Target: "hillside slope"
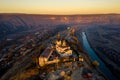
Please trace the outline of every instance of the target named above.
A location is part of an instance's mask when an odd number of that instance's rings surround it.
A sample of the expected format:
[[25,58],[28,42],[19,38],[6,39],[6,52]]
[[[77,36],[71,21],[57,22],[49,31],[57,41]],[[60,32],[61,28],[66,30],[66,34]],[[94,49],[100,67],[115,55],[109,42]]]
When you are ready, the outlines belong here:
[[70,16],[62,15],[63,16],[59,15],[40,15],[24,14],[0,14],[0,36],[3,37],[5,35],[17,32],[25,31],[31,29],[42,27],[46,27],[60,24],[67,24],[71,25],[78,24],[110,24],[110,23],[114,24],[118,24],[120,21],[120,15],[109,15],[111,14],[107,15],[68,15]]

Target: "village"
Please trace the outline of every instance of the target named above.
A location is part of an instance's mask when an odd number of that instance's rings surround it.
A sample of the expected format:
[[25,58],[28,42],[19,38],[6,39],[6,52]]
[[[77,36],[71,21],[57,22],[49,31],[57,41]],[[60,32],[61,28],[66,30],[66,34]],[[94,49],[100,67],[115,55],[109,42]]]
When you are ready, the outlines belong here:
[[[101,74],[95,69],[94,69],[96,67],[100,65],[99,62],[95,61],[93,63],[89,64],[87,61],[83,52],[77,52],[76,49],[76,45],[78,44],[78,40],[76,36],[75,38],[75,29],[73,28],[68,28],[67,34],[63,36],[59,33],[58,32],[57,38],[56,40],[48,44],[47,48],[43,51],[39,58],[39,65],[41,69],[42,67],[44,71],[45,70],[43,73],[41,72],[39,72],[43,74],[40,75],[41,80],[42,79],[51,80],[105,80],[105,77]],[[93,67],[94,65],[94,68]]]
[[[67,27],[64,31],[60,32],[59,31],[57,35],[50,37],[50,38],[44,41],[46,38],[44,37],[45,35],[44,33],[48,34],[51,32],[45,31],[44,32],[43,35],[39,32],[35,32],[34,35],[34,36],[24,38],[28,41],[23,44],[21,44],[13,49],[9,48],[10,49],[14,51],[18,51],[15,53],[11,53],[4,55],[2,55],[2,57],[0,60],[2,68],[1,69],[1,77],[3,73],[6,73],[6,75],[1,78],[3,80],[7,78],[6,76],[11,75],[9,78],[14,79],[21,79],[26,80],[28,74],[29,72],[29,77],[32,77],[44,80],[106,80],[106,78],[103,73],[100,72],[97,67],[100,65],[98,61],[93,61],[92,63],[86,53],[82,51],[78,45],[79,43],[78,39],[75,35],[76,31],[75,28],[69,27]],[[34,71],[35,72],[31,72],[27,71],[27,67],[28,69],[31,65],[30,71]],[[32,74],[37,75],[37,77],[33,76],[30,75],[34,75]],[[12,74],[10,73],[13,72],[13,71],[15,72]],[[40,41],[40,39],[43,39],[43,40]],[[24,77],[22,76],[20,75],[24,75]],[[19,70],[19,74],[18,71],[16,70]],[[43,41],[45,42],[43,43],[42,41]],[[41,38],[40,36],[41,35]]]

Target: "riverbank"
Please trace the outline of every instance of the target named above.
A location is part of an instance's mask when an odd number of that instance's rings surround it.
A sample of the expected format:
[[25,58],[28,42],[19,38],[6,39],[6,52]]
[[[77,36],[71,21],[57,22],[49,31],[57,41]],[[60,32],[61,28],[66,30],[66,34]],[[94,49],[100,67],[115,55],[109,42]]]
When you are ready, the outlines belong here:
[[[120,75],[119,77],[120,72],[120,68],[113,62],[114,60],[109,59],[109,56],[107,55],[112,55],[112,57],[114,57],[116,56],[111,54],[114,52],[111,52],[112,48],[109,50],[107,50],[105,46],[110,45],[106,42],[110,42],[108,41],[110,40],[106,41],[103,36],[104,33],[105,34],[104,32],[102,35],[102,32],[101,34],[98,30],[97,30],[93,31],[89,30],[86,29],[85,31],[86,33],[86,37],[87,35],[88,41],[89,43],[91,48],[94,49],[95,52],[101,59],[109,69],[113,75],[117,77],[119,79],[120,79]],[[104,50],[99,50],[98,48],[100,45],[102,49],[103,47],[103,49],[108,51],[104,52],[102,51]],[[97,33],[96,34],[91,34],[94,33],[95,32],[96,32]],[[111,47],[113,46],[109,46],[107,47]],[[112,43],[113,42],[109,43],[112,44]],[[104,42],[106,43],[101,43]],[[91,31],[91,33],[89,32]],[[119,57],[118,55],[117,57]],[[97,32],[98,31],[98,34]]]
[[[90,58],[90,54],[89,56],[87,52],[84,48],[82,37],[82,30],[80,34],[80,32],[76,34],[78,35],[77,36],[80,42],[82,42],[82,44],[82,46],[81,49],[82,47],[82,53],[81,53],[84,57],[85,60],[94,71],[94,68],[97,72],[98,73],[103,76],[106,80],[109,80],[102,71],[98,68],[93,66],[92,63],[93,61],[91,57]],[[80,47],[81,45],[77,45]],[[78,50],[79,50],[79,49],[78,48]]]
[[[98,60],[100,62],[101,65],[99,66],[100,70],[102,70],[102,71],[110,80],[113,80],[114,79],[114,80],[117,80],[116,77],[113,75],[113,73],[111,73],[111,72],[106,64],[109,64],[104,62],[103,59],[101,60],[101,59],[99,59],[100,57],[99,57],[100,55],[98,55],[95,51],[90,51],[90,52],[88,52],[91,55],[91,57],[96,55],[97,58],[93,57],[94,59],[98,59]],[[89,45],[90,48],[92,49],[95,49],[93,47],[91,47],[92,44]],[[89,44],[89,39],[87,43]],[[88,35],[85,36],[88,38]],[[104,58],[106,58],[103,56]],[[94,53],[92,54],[92,53]],[[86,33],[85,33],[86,34]],[[89,50],[88,50],[89,51]],[[93,55],[94,54],[94,55]]]

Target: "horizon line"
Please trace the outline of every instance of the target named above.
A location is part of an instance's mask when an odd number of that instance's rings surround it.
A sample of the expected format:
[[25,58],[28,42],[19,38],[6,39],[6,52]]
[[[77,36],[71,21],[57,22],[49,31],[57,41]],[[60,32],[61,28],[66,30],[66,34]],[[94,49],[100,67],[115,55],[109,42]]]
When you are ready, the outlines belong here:
[[1,14],[12,14],[10,15],[14,14],[18,14],[31,15],[109,15],[107,14],[112,15],[120,15],[120,13],[92,13],[80,14],[79,13],[73,14],[49,14],[45,13],[47,14],[41,13],[0,13]]

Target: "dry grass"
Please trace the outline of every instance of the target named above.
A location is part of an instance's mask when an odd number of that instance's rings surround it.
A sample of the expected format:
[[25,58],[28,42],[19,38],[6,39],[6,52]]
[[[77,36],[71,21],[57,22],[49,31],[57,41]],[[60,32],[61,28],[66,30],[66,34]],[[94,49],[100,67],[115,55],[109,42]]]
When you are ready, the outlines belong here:
[[26,71],[21,72],[17,74],[15,74],[17,75],[13,77],[9,80],[26,80],[32,76],[38,75],[39,73],[38,69],[34,68],[35,69],[29,69]]

